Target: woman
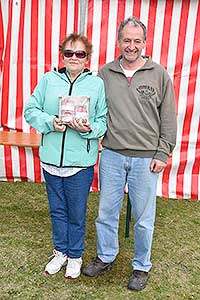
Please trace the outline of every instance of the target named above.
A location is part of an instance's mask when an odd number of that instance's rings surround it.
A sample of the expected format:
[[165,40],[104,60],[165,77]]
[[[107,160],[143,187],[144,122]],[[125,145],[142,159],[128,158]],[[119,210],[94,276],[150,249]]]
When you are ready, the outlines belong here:
[[[45,266],[45,274],[55,274],[66,264],[66,269],[65,278],[76,278],[81,274],[82,256],[84,248],[84,241],[86,217],[86,210],[88,194],[92,183],[94,170],[93,168],[97,160],[98,152],[98,138],[105,134],[106,128],[106,115],[107,109],[106,105],[103,81],[98,77],[93,75],[85,66],[91,55],[92,50],[92,46],[85,36],[74,33],[65,38],[60,46],[60,50],[65,67],[59,70],[46,73],[39,82],[25,107],[24,117],[28,123],[42,133],[41,143],[39,152],[45,180],[49,204],[49,208],[52,224],[52,235],[55,248],[53,252],[53,259]],[[89,122],[83,122],[82,118],[77,119],[75,117],[67,123],[63,123],[59,117],[59,102],[61,96],[86,96],[90,98],[89,103]]]

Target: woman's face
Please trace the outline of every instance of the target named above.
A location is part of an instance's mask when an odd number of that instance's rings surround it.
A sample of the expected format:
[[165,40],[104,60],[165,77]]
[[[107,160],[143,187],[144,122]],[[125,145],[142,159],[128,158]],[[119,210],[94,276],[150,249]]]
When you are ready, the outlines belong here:
[[[66,69],[72,77],[78,76],[81,72],[82,73],[88,60],[88,59],[85,46],[82,41],[77,40],[77,41],[74,42],[70,41],[66,43],[63,53],[63,62],[66,68]],[[76,54],[71,51],[77,52],[77,57]]]

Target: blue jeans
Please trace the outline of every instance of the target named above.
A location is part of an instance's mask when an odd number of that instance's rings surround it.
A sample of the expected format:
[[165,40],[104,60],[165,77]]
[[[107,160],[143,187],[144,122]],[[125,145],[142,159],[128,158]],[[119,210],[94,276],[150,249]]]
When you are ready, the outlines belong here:
[[97,256],[104,262],[110,262],[114,261],[119,251],[118,235],[119,219],[121,209],[124,196],[124,192],[125,184],[128,183],[128,189],[134,220],[134,245],[135,255],[132,264],[133,268],[142,271],[149,271],[152,265],[150,260],[156,209],[156,188],[158,175],[150,171],[150,165],[152,158],[148,158],[128,157],[107,149],[103,149],[100,162],[100,199],[98,216],[96,220],[97,238]]
[[52,224],[52,236],[54,244],[56,250],[68,255],[70,258],[77,258],[81,257],[84,249],[84,241],[86,222],[86,216],[87,200],[93,178],[94,170],[93,166],[80,171],[73,176],[63,177],[54,176],[43,170],[46,183],[46,188],[48,196],[49,208]]

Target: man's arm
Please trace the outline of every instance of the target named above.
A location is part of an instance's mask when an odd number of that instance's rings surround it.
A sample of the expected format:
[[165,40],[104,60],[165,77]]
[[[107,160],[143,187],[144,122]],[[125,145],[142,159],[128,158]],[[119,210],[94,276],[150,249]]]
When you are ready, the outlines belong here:
[[165,80],[164,91],[162,96],[163,98],[160,108],[160,136],[159,138],[157,150],[154,156],[155,161],[156,160],[162,160],[165,164],[169,155],[173,150],[175,146],[176,140],[177,125],[175,100],[174,91],[170,78],[168,76],[168,80]]

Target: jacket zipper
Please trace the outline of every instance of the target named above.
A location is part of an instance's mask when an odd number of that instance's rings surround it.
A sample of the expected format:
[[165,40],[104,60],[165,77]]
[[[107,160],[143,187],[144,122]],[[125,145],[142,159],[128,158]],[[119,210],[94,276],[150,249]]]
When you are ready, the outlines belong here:
[[[64,153],[64,147],[66,135],[67,129],[67,125],[66,128],[63,134],[62,140],[61,153],[60,163],[60,167],[62,167],[63,163]],[[72,92],[73,85],[77,79],[81,74],[72,82],[71,81],[68,75],[66,74],[67,77],[70,83],[70,87],[69,91],[68,96],[71,96]]]
[[90,141],[91,140],[87,139],[87,150],[88,154],[90,150]]
[[41,146],[43,146],[43,144],[44,134],[42,132],[41,137]]

